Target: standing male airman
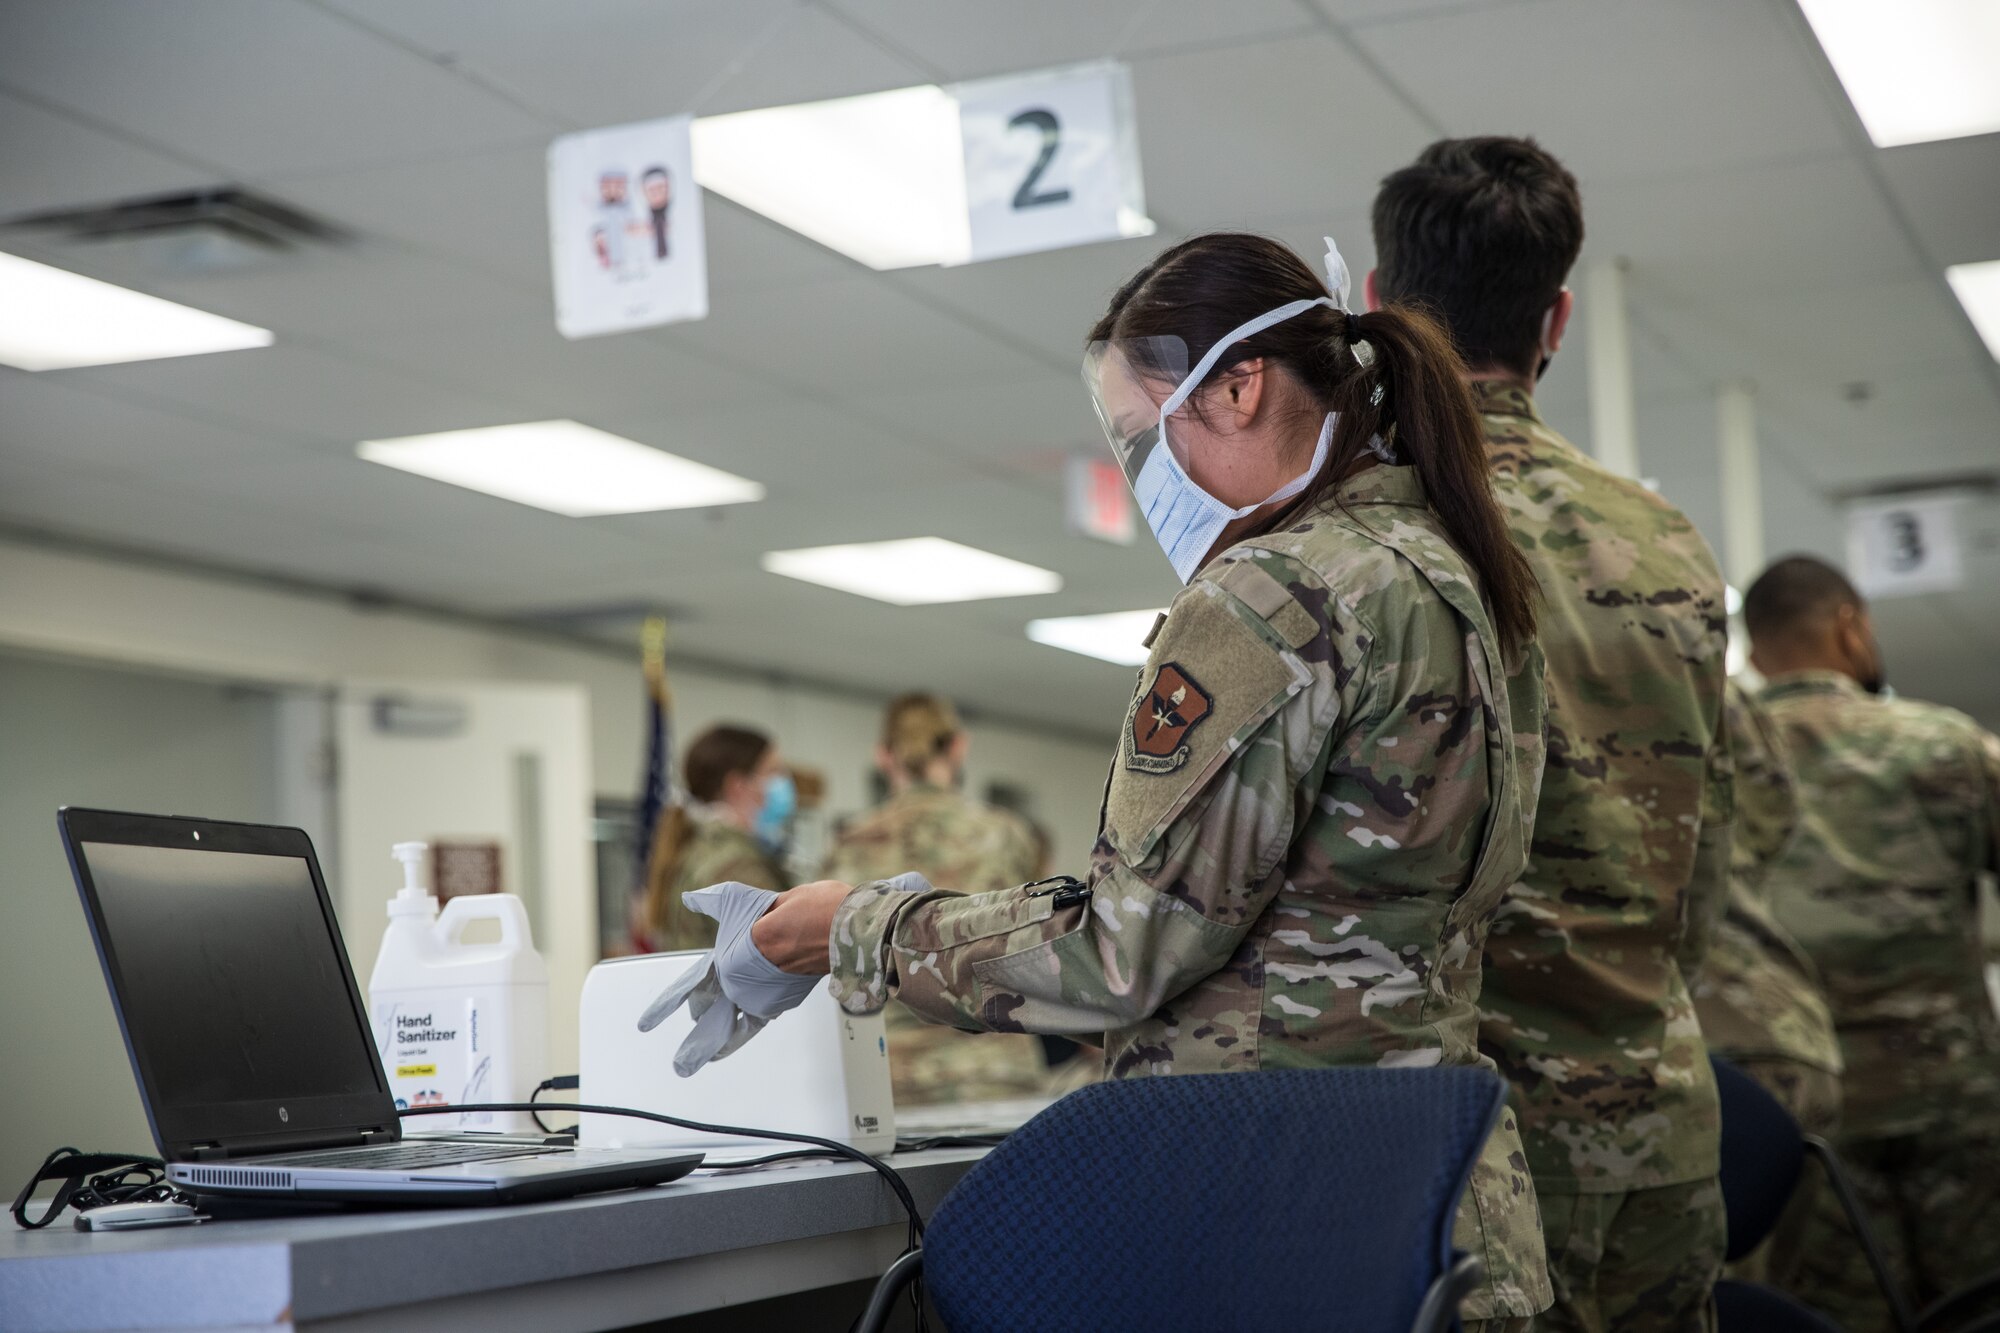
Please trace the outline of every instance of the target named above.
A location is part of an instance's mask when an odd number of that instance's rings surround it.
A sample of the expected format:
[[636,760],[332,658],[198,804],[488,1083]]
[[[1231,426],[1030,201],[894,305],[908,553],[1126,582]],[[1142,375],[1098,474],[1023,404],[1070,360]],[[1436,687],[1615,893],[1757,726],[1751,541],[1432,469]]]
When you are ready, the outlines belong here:
[[1726,893],[1733,786],[1722,716],[1726,645],[1723,581],[1708,546],[1686,517],[1651,491],[1589,460],[1539,417],[1532,390],[1560,343],[1572,304],[1564,282],[1580,250],[1584,229],[1575,178],[1532,140],[1495,137],[1441,141],[1385,180],[1372,213],[1379,268],[1368,277],[1369,302],[1413,300],[1442,315],[1454,335],[1483,411],[1494,482],[1513,534],[1535,569],[1545,600],[1540,639],[1547,656],[1548,758],[1527,871],[1501,908],[1485,955],[1480,1044],[1510,1080],[1542,1209],[1556,1305],[1535,1326],[1555,1330],[1681,1330],[1713,1327],[1711,1290],[1724,1250],[1717,1096],[1687,984],[1705,950]]
[[[1767,871],[1793,840],[1801,820],[1796,784],[1772,720],[1757,700],[1732,680],[1727,694],[1727,716],[1736,775],[1736,810],[1728,907],[1694,991],[1697,1012],[1710,1050],[1731,1060],[1775,1096],[1809,1134],[1832,1135],[1839,1119],[1842,1061],[1830,1011],[1811,960],[1771,914]],[[1733,1277],[1793,1287],[1818,1180],[1809,1176],[1765,1246],[1730,1269]]]
[[[1747,592],[1744,607],[1756,664],[1769,680],[1762,697],[1795,769],[1803,814],[1801,833],[1769,870],[1772,912],[1813,958],[1825,985],[1846,1066],[1840,1150],[1906,1289],[1919,1306],[2000,1267],[2000,1027],[1983,978],[1976,880],[2000,865],[2000,741],[1963,714],[1931,704],[1881,697],[1882,661],[1866,605],[1839,570],[1807,556],[1774,563]],[[1806,1265],[1816,1300],[1854,1330],[1888,1326],[1887,1311],[1840,1222],[1816,1228]]]

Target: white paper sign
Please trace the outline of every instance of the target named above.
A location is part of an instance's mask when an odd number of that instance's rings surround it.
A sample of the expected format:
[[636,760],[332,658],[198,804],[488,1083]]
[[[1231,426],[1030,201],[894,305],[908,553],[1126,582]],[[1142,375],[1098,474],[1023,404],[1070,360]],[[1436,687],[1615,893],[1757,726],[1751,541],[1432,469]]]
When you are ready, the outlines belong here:
[[1152,233],[1154,226],[1146,217],[1128,69],[1113,61],[1067,69],[958,84],[951,91],[959,103],[970,230],[969,262]]
[[1848,512],[1849,571],[1862,595],[1873,598],[1953,590],[1963,585],[1963,570],[1956,518],[1963,496],[1933,495],[1900,500],[1872,501],[1852,506]]
[[691,169],[690,116],[680,117],[574,133],[554,140],[548,153],[550,235],[557,327],[570,339],[706,317],[708,310],[702,194]]

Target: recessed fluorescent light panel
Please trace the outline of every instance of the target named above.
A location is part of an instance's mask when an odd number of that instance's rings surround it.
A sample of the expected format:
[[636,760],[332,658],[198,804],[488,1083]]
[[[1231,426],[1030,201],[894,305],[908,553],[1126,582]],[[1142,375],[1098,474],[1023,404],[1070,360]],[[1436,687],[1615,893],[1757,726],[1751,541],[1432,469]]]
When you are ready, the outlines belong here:
[[269,346],[274,340],[270,331],[10,254],[0,253],[0,363],[32,371],[121,363]]
[[1800,0],[1801,7],[1875,145],[1885,147],[2000,131],[2000,7],[1988,0]]
[[2000,360],[2000,260],[1947,267],[1946,274],[1949,283],[1995,360]]
[[1150,653],[1143,641],[1164,608],[1033,620],[1027,625],[1027,637],[1039,643],[1126,666],[1142,666]]
[[970,238],[958,104],[942,87],[925,85],[842,99],[767,108],[695,119],[692,130],[694,173],[701,185],[878,271],[962,261],[970,251]]
[[568,516],[577,517],[715,506],[761,500],[766,493],[762,484],[569,420],[552,420],[361,442],[356,452],[366,460]]
[[1057,573],[937,537],[919,538],[769,552],[761,559],[765,571],[903,606],[1052,593],[1061,590],[1063,580]]

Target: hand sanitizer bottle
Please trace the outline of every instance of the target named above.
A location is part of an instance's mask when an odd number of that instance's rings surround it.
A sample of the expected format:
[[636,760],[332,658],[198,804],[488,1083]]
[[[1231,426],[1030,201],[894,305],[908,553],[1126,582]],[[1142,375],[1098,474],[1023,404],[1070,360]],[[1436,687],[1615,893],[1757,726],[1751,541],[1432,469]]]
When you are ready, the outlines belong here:
[[[422,879],[427,843],[395,843],[391,856],[403,864],[403,885],[388,904],[389,922],[370,981],[369,996],[376,1044],[398,1107],[496,1102],[525,1102],[549,1073],[546,966],[533,946],[525,905],[513,894],[477,894],[452,898],[442,910]],[[406,1119],[406,1132],[450,1130],[536,1132],[526,1114],[467,1113]],[[498,923],[499,942],[466,942],[466,926],[482,919]]]

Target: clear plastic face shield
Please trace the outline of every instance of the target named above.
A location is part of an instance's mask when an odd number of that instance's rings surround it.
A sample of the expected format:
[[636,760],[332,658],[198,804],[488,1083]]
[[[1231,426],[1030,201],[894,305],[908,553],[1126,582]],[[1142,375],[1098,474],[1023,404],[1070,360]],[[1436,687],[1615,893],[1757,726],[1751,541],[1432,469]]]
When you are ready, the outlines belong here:
[[1183,582],[1189,580],[1228,522],[1303,491],[1324,463],[1331,438],[1332,417],[1328,416],[1311,463],[1296,479],[1259,503],[1234,509],[1206,492],[1194,480],[1193,431],[1173,428],[1173,419],[1230,348],[1266,329],[1321,305],[1340,310],[1339,298],[1323,297],[1289,302],[1243,324],[1215,343],[1196,366],[1189,368],[1186,344],[1178,337],[1160,336],[1095,342],[1087,348],[1082,373],[1101,426],[1145,518]]

